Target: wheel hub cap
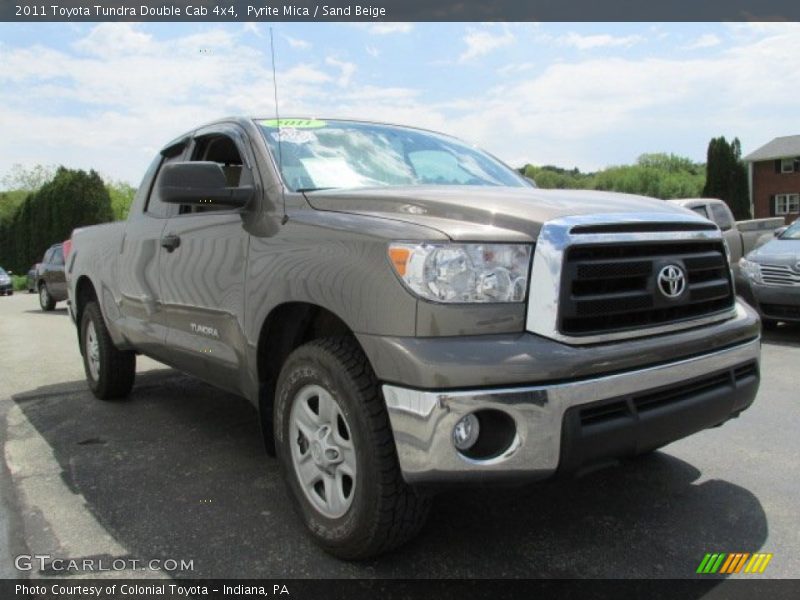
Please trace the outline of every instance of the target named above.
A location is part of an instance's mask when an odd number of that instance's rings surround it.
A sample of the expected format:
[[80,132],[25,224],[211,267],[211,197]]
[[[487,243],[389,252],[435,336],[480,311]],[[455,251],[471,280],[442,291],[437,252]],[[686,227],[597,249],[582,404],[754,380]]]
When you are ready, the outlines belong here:
[[99,376],[100,364],[99,345],[95,327],[93,322],[90,322],[87,327],[86,331],[85,352],[91,376],[96,381]]
[[318,385],[309,385],[301,389],[294,398],[290,418],[291,456],[295,474],[305,495],[317,511],[329,518],[338,518],[344,515],[351,506],[357,479],[357,463],[350,427],[338,403],[328,391]]

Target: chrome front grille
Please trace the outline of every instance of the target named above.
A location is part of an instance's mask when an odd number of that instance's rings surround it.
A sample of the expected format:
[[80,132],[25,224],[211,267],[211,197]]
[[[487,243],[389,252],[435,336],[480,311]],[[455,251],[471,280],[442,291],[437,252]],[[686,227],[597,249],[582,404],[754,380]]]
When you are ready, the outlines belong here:
[[765,285],[782,286],[800,286],[800,273],[793,271],[791,267],[784,265],[777,265],[761,264],[760,269],[763,282]]
[[[578,336],[655,326],[703,316],[732,308],[733,292],[723,243],[710,241],[688,242],[675,242],[578,245],[567,250],[563,274],[559,329],[563,334]],[[660,293],[656,279],[660,269],[668,265],[676,265],[682,270],[686,281],[685,292],[675,300]]]
[[[734,317],[736,309],[728,258],[720,230],[710,222],[691,214],[655,212],[586,215],[562,217],[545,223],[537,239],[531,273],[526,325],[528,331],[570,344],[590,344],[666,333],[709,324]],[[656,288],[659,275],[676,271],[679,267],[685,287],[678,295],[659,294]]]

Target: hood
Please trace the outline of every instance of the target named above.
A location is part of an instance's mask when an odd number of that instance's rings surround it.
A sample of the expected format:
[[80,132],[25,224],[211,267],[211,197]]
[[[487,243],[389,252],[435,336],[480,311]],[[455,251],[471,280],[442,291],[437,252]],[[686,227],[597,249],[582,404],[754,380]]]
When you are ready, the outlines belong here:
[[792,267],[795,271],[800,272],[800,240],[789,240],[773,239],[749,253],[746,259],[762,264],[784,265]]
[[[380,217],[426,226],[438,230],[454,240],[491,241],[535,241],[544,222],[561,217],[589,214],[613,214],[623,220],[627,217],[634,219],[636,213],[663,213],[665,222],[675,215],[686,221],[687,210],[661,200],[628,194],[582,190],[546,190],[535,188],[522,188],[467,186],[410,186],[397,187],[364,188],[352,190],[325,190],[306,193],[307,200],[314,209]],[[705,223],[705,219],[695,215],[698,221]]]

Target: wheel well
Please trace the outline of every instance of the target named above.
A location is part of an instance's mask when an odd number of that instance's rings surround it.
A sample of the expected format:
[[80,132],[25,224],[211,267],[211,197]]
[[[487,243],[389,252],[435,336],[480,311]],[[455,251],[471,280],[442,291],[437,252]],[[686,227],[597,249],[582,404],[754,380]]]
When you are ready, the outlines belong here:
[[77,325],[80,333],[80,325],[84,308],[89,302],[97,300],[97,295],[94,287],[90,279],[84,275],[79,278],[75,288],[76,292],[75,297],[75,313]]
[[324,337],[343,336],[352,336],[353,332],[338,316],[322,307],[307,303],[287,303],[277,307],[270,313],[261,329],[258,344],[259,410],[267,451],[274,455],[274,442],[272,438],[272,415],[273,401],[279,373],[284,363],[293,350],[310,341]]

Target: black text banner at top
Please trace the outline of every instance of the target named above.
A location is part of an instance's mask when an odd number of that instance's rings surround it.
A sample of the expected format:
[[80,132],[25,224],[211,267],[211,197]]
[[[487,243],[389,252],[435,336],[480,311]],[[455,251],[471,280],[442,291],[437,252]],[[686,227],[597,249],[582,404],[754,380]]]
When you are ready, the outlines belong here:
[[252,22],[302,21],[311,22],[358,21],[476,22],[491,21],[649,22],[752,21],[800,21],[800,2],[792,0],[364,0],[357,2],[346,0],[328,0],[321,2],[310,0],[285,1],[252,0],[3,0],[0,4],[0,21],[12,22],[95,21],[229,21]]

